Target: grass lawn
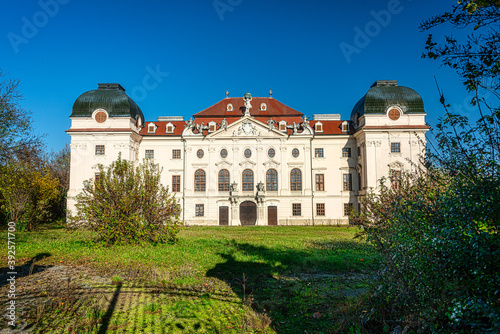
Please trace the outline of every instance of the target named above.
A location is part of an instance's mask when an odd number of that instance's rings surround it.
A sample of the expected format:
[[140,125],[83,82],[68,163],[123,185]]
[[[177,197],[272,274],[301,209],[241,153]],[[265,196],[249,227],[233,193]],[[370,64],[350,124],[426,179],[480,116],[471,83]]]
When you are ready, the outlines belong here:
[[[371,245],[352,239],[358,229],[331,227],[186,227],[179,233],[179,243],[171,245],[114,246],[109,247],[94,243],[95,235],[87,231],[70,233],[62,229],[55,229],[16,234],[16,260],[18,265],[24,264],[16,281],[19,324],[34,332],[87,333],[253,333],[329,333],[342,315],[342,308],[368,288],[379,260]],[[7,272],[7,249],[3,246],[1,260],[2,274]],[[7,285],[2,278],[1,299],[5,306]],[[7,240],[7,232],[1,232],[3,240]],[[0,325],[6,327],[6,321],[2,318]]]

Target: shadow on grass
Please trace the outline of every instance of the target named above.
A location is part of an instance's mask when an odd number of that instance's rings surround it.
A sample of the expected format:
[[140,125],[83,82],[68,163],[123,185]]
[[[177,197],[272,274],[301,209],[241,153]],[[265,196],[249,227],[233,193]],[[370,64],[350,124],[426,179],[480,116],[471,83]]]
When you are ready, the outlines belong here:
[[232,249],[228,253],[218,254],[226,260],[206,272],[206,277],[214,277],[227,282],[243,302],[259,313],[264,313],[271,318],[273,329],[280,333],[296,333],[327,332],[331,330],[335,321],[333,314],[335,310],[350,297],[354,297],[364,292],[367,288],[360,288],[359,283],[366,279],[361,272],[365,265],[351,264],[349,262],[360,258],[351,253],[363,253],[371,247],[351,241],[332,241],[312,242],[307,251],[300,251],[292,249],[276,249],[244,243],[238,243],[233,240],[229,245]]
[[12,268],[8,266],[6,267],[0,268],[0,287],[7,285],[10,282],[6,280],[12,276],[16,278],[16,279],[47,270],[49,268],[53,266],[49,265],[38,265],[35,263],[51,256],[51,253],[39,253],[21,266],[16,266]]

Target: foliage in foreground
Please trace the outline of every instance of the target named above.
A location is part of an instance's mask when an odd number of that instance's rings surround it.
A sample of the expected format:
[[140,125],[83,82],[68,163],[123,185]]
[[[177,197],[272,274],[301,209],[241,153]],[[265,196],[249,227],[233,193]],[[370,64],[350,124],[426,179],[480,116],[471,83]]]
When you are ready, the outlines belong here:
[[368,196],[365,203],[365,211],[353,216],[354,223],[364,226],[364,234],[376,244],[384,259],[385,268],[381,274],[380,284],[370,303],[372,308],[365,318],[380,323],[393,321],[409,328],[432,332],[452,332],[500,331],[500,307],[498,286],[500,286],[500,264],[497,260],[500,255],[500,240],[498,233],[499,210],[494,206],[500,199],[500,181],[484,173],[473,180],[460,177],[451,177],[438,171],[422,172],[417,175],[407,175],[400,189],[387,188],[382,184],[380,194]]
[[53,216],[51,210],[56,204],[60,195],[59,180],[51,174],[49,169],[45,168],[40,169],[36,169],[26,163],[11,163],[6,166],[0,166],[0,210],[5,211],[10,221],[17,222],[18,229],[32,231],[39,225],[50,220]]
[[180,208],[175,197],[160,182],[161,171],[158,166],[147,160],[135,168],[133,162],[125,160],[120,157],[108,167],[98,165],[98,176],[96,181],[90,180],[85,181],[82,193],[77,196],[77,215],[70,218],[73,227],[87,227],[97,232],[102,240],[107,243],[112,244],[147,242],[159,243],[171,241],[175,241],[180,228],[181,222],[179,218]]
[[462,28],[472,25],[475,31],[486,33],[477,37],[472,32],[462,44],[452,37],[446,37],[443,46],[438,45],[429,37],[424,57],[441,60],[443,64],[456,69],[468,91],[475,93],[470,103],[477,107],[479,119],[474,125],[465,117],[451,113],[441,91],[441,100],[446,112],[437,128],[438,152],[427,154],[427,168],[414,175],[406,175],[398,189],[388,188],[382,184],[379,193],[366,197],[364,212],[353,214],[353,222],[364,227],[364,235],[376,244],[384,259],[385,269],[381,272],[379,287],[363,306],[365,313],[361,324],[365,329],[377,332],[399,325],[403,331],[414,330],[418,332],[447,333],[500,333],[500,264],[499,211],[500,190],[500,109],[492,103],[498,96],[498,88],[500,35],[497,26],[500,15],[500,3],[490,0],[464,0],[457,3],[452,11],[425,21],[420,28],[425,30],[443,23]]

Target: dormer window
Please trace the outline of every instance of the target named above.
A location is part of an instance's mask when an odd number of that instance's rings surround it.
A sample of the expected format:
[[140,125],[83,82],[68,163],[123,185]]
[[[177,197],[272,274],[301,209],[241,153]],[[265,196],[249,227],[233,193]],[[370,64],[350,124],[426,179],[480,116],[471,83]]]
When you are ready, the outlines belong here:
[[174,125],[172,123],[168,123],[166,127],[166,133],[174,133],[174,129],[175,129]]
[[323,132],[323,124],[321,122],[317,122],[315,125],[315,132]]
[[156,131],[156,127],[154,123],[150,123],[148,126],[148,133],[155,133]]
[[227,109],[225,110],[229,111],[233,111],[234,109],[232,104],[230,103],[228,104],[227,105]]
[[279,130],[282,131],[286,131],[286,125],[287,125],[286,121],[280,121],[279,124]]
[[260,107],[261,112],[262,111],[266,111],[267,110],[267,106],[266,103],[262,103]]
[[216,130],[216,123],[212,121],[213,122],[209,122],[209,132],[215,132]]
[[349,131],[349,123],[346,121],[345,120],[342,124],[342,132],[344,133]]

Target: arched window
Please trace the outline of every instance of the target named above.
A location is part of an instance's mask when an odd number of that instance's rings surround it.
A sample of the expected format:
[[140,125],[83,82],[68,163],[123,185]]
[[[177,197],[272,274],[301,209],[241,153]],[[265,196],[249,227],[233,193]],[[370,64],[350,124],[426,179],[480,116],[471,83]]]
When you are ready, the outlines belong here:
[[266,173],[266,190],[269,191],[278,191],[278,172],[274,169],[269,169]]
[[253,171],[249,169],[245,169],[242,174],[242,190],[245,191],[253,191],[254,185],[254,175]]
[[223,169],[219,171],[218,178],[218,185],[219,191],[229,191],[230,181],[230,174],[228,170],[224,169]]
[[200,169],[197,169],[195,173],[194,190],[197,191],[205,191],[206,189],[206,174],[204,170]]
[[300,169],[296,168],[294,170],[293,168],[290,174],[290,185],[291,191],[301,191],[302,189],[302,174]]

